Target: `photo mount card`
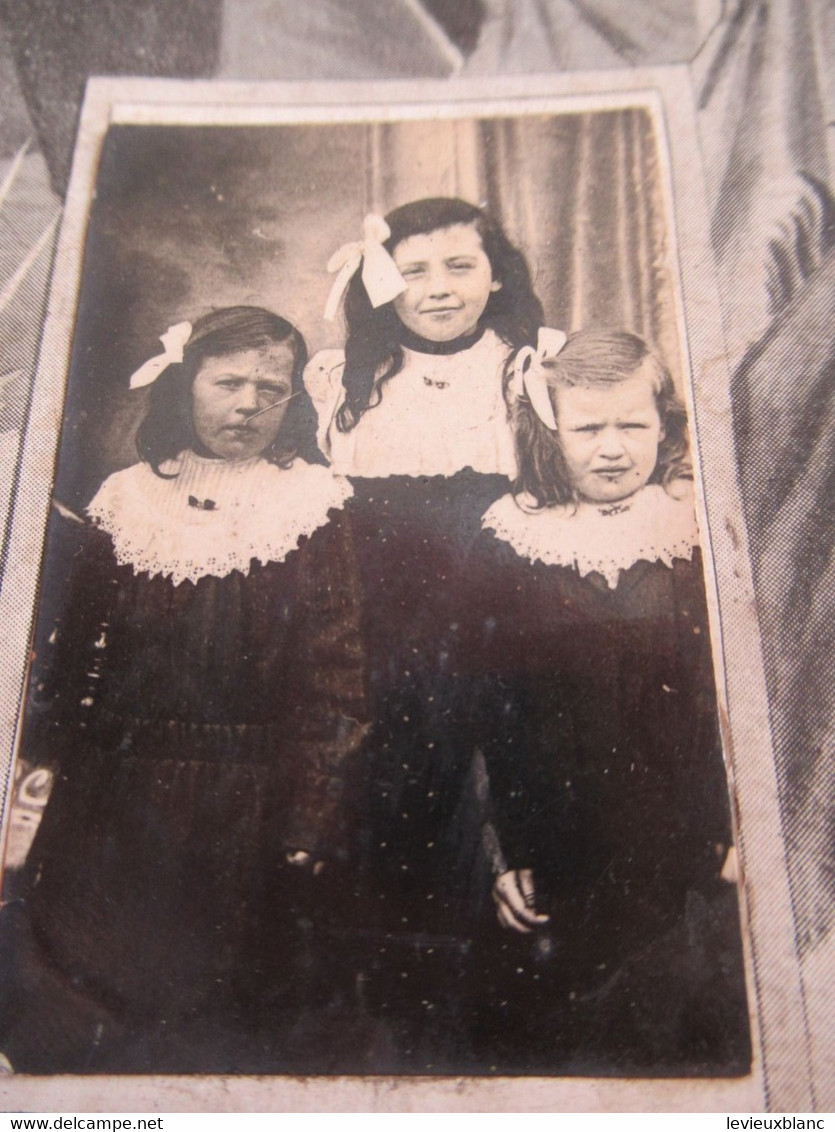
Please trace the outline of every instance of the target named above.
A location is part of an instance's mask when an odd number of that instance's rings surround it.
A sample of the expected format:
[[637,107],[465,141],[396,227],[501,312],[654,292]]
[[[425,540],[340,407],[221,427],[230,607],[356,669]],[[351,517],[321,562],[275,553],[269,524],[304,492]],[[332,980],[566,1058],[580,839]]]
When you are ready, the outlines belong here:
[[[90,505],[105,482],[137,465],[136,433],[149,410],[149,386],[130,387],[167,330],[222,308],[257,307],[278,313],[300,330],[312,358],[332,359],[345,344],[345,325],[321,320],[335,278],[327,272],[333,252],[363,239],[363,218],[429,198],[458,198],[498,219],[509,245],[522,251],[547,325],[570,333],[600,326],[629,331],[651,343],[687,409],[718,712],[738,866],[721,882],[738,897],[731,921],[739,926],[750,1049],[711,1060],[712,1037],[701,1037],[706,1059],[675,1062],[606,1046],[559,1048],[564,1022],[554,1020],[527,1057],[522,1018],[529,982],[508,1016],[468,983],[458,1015],[460,1045],[444,1043],[422,1015],[420,991],[399,1013],[381,996],[368,1007],[359,1040],[345,990],[401,977],[419,984],[435,942],[449,938],[464,980],[485,938],[514,939],[513,927],[502,935],[488,898],[458,951],[456,922],[404,934],[405,946],[386,922],[364,934],[363,905],[346,912],[340,949],[349,952],[340,999],[344,1037],[327,1058],[304,1052],[311,1039],[301,1023],[264,1055],[235,1063],[189,1037],[177,1055],[131,1030],[108,1055],[61,1054],[63,1039],[0,1087],[5,1098],[46,1110],[72,1098],[77,1108],[149,1107],[152,1095],[172,1110],[278,1106],[286,1109],[637,1110],[805,1110],[811,1108],[802,1004],[757,623],[731,430],[730,373],[710,244],[688,69],[671,67],[495,83],[233,84],[91,79],[81,121],[11,525],[1,606],[15,665],[2,672],[0,732],[7,768],[5,915],[27,907],[26,846],[52,775],[73,780],[58,751],[51,771],[32,758],[40,660],[73,599],[72,569]],[[429,444],[419,468],[400,467],[398,446],[365,448],[365,466],[351,465],[350,428],[331,432],[319,411],[319,442],[336,473],[380,482],[393,471],[418,479],[453,478],[436,447]],[[94,986],[101,973],[93,959],[77,968],[81,937],[51,924],[48,902],[38,941],[66,976]],[[374,606],[384,609],[393,575],[373,594],[361,549],[350,560],[363,611],[357,630],[369,677],[382,654],[362,639]],[[102,886],[90,904],[96,953],[122,949],[131,911],[96,919],[109,897]],[[67,830],[106,829],[98,854],[118,836],[119,823],[106,827],[116,779],[98,801],[88,774],[85,819],[71,813]],[[131,996],[116,962],[108,989],[92,991],[108,1020]],[[474,794],[485,793],[483,746],[475,723],[458,741],[482,768]],[[373,902],[389,884],[379,857],[358,885]],[[467,622],[471,598],[464,569],[446,598]],[[396,519],[423,531],[419,493],[411,493]],[[451,381],[429,369],[417,375],[429,395],[441,399]],[[366,802],[356,802],[365,843],[379,837]],[[119,567],[153,581],[155,571],[125,551]],[[372,752],[381,709],[372,692],[365,710]],[[473,1035],[470,1017],[492,1010],[489,1040]],[[197,496],[186,518],[202,520],[217,507]],[[56,746],[79,722],[65,719],[50,733]],[[148,861],[149,908],[162,865]],[[273,922],[243,903],[236,918]],[[197,593],[200,571],[172,588]],[[497,387],[509,404],[512,364]],[[155,574],[173,577],[164,548]],[[208,693],[203,727],[217,724]],[[470,451],[456,465],[480,472]],[[374,498],[365,492],[363,516],[374,516]],[[711,1034],[708,1008],[694,1024]],[[74,757],[85,758],[85,743],[72,739]],[[469,673],[466,633],[459,667]],[[70,870],[79,839],[65,846]],[[646,1040],[655,1049],[667,1039],[659,1032]],[[588,1018],[573,1008],[554,1018]],[[472,228],[459,219],[440,231]]]

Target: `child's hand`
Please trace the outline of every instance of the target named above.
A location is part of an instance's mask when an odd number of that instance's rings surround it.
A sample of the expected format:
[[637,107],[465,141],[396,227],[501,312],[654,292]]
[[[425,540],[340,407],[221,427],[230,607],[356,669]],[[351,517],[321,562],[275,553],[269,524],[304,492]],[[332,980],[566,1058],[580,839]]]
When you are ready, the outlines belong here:
[[526,934],[531,932],[533,928],[549,922],[549,916],[537,913],[535,906],[535,891],[532,870],[527,869],[505,871],[495,881],[492,894],[497,911],[497,917],[502,927]]
[[313,855],[305,850],[299,850],[286,853],[286,862],[296,868],[309,870],[316,876],[320,875],[325,867],[325,862],[321,860],[314,860]]

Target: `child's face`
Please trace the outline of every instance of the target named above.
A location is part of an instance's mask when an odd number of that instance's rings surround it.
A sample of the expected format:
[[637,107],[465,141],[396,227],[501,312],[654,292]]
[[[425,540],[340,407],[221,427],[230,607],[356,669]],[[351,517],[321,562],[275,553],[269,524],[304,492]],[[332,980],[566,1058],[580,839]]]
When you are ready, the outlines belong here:
[[501,283],[493,279],[491,266],[476,228],[470,224],[457,224],[424,234],[417,234],[400,241],[393,250],[392,256],[407,285],[407,290],[394,299],[394,308],[403,324],[414,333],[432,341],[445,342],[474,331],[492,292],[501,289]]
[[252,349],[205,360],[194,380],[192,389],[194,429],[201,446],[215,457],[232,461],[245,460],[262,454],[276,439],[288,406],[279,404],[275,409],[253,418],[253,414],[289,396],[292,390],[292,377],[295,359],[292,348],[287,343],[278,343],[267,349]]
[[621,382],[603,387],[580,386],[556,388],[556,413],[561,444],[572,482],[580,498],[594,503],[611,503],[625,500],[647,483],[655,468],[663,432],[651,376],[643,367]]

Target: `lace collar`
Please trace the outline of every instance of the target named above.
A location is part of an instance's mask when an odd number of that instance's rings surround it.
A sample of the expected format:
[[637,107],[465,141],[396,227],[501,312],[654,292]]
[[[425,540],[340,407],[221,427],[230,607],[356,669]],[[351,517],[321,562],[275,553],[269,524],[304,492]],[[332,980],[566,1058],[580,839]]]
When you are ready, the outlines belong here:
[[200,458],[189,450],[160,467],[171,479],[162,479],[143,462],[109,476],[89,505],[88,514],[111,537],[118,563],[132,566],[135,573],[169,576],[173,583],[196,582],[203,576],[225,577],[236,569],[247,575],[253,558],[261,563],[282,562],[301,540],[326,523],[330,509],[342,507],[352,490],[347,482],[323,467],[310,465],[299,459],[284,470],[258,457],[238,463]]
[[529,561],[576,569],[581,576],[598,572],[612,590],[616,587],[621,573],[639,561],[660,562],[671,568],[675,558],[690,560],[698,537],[691,491],[674,496],[659,485],[648,485],[622,504],[600,505],[588,503],[529,511],[524,509],[524,496],[518,503],[512,495],[503,496],[483,515],[482,526]]

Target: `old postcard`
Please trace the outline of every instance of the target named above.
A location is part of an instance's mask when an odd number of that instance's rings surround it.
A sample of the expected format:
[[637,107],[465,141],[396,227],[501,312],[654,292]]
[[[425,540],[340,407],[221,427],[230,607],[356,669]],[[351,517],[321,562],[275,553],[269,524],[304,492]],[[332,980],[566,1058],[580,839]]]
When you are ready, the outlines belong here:
[[738,358],[718,298],[688,71],[672,67],[487,84],[252,85],[92,80],[82,116],[16,498],[0,609],[19,666],[2,678],[2,742],[10,781],[0,935],[4,981],[0,1049],[11,1072],[2,1095],[47,1110],[59,1077],[64,1104],[186,1107],[226,1107],[347,1108],[804,1110],[813,1108],[799,967],[746,531],[737,485],[730,393]]

